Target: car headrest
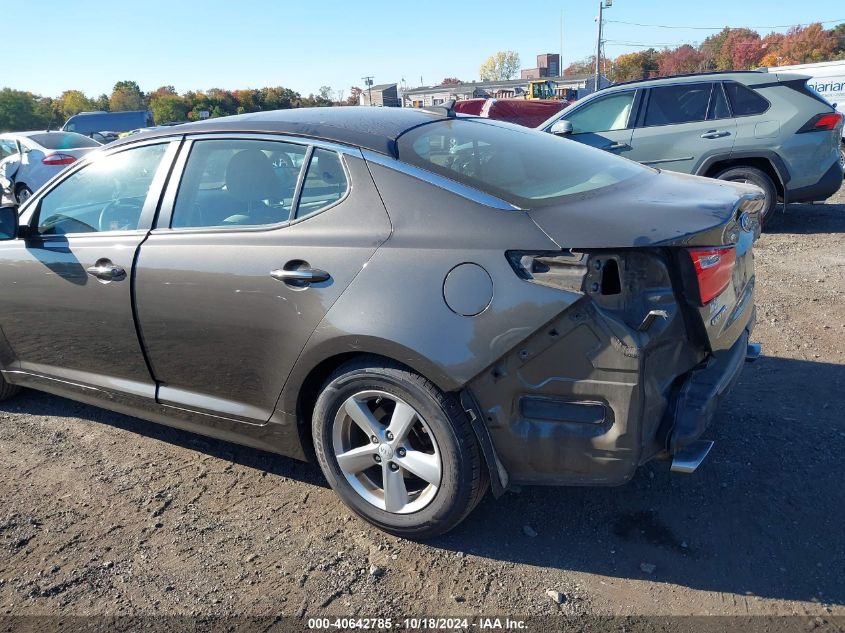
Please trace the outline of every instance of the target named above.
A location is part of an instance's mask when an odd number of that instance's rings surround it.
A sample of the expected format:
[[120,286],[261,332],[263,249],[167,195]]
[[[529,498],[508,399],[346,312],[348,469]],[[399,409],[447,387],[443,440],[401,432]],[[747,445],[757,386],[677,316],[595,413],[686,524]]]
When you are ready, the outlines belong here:
[[251,202],[267,200],[276,200],[280,198],[279,184],[270,161],[264,153],[256,149],[247,149],[239,152],[231,158],[226,170],[226,188],[230,195],[243,202]]

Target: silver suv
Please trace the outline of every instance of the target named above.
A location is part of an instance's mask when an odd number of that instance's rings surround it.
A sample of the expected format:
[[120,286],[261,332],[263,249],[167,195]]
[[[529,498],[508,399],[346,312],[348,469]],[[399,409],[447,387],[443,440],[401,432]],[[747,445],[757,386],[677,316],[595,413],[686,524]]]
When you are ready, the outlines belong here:
[[612,86],[572,105],[542,124],[538,128],[659,168],[732,181],[751,182],[766,193],[765,215],[773,209],[778,199],[791,202],[824,200],[837,191],[842,183],[843,168],[839,161],[839,144],[843,115],[807,85],[805,75],[745,71],[739,72],[697,74],[631,82]]

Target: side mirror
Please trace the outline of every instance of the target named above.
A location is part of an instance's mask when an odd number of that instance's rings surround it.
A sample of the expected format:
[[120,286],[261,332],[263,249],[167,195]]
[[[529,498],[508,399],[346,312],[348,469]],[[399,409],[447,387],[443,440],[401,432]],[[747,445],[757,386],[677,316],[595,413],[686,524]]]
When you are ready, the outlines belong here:
[[18,237],[19,227],[18,207],[14,206],[2,206],[0,209],[0,241],[12,240]]
[[557,121],[551,126],[550,131],[552,134],[560,136],[568,135],[573,133],[573,127],[570,121],[562,119]]

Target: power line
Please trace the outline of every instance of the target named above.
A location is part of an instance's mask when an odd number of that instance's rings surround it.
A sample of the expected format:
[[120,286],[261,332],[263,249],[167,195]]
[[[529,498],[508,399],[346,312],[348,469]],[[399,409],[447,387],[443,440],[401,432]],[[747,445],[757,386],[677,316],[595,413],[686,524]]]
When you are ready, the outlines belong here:
[[610,45],[619,46],[625,46],[649,48],[654,47],[679,47],[689,43],[690,42],[676,43],[655,42],[651,43],[634,42],[615,40],[608,40],[602,40]]
[[824,24],[841,22],[845,22],[845,18],[830,20],[818,21],[802,24],[794,24],[759,26],[727,27],[728,26],[712,27],[692,26],[670,25],[652,24],[636,23],[624,21],[612,20],[604,20],[607,22],[629,25],[629,26],[646,27],[673,29],[716,30],[721,30],[725,28],[773,29],[808,26],[815,23]]

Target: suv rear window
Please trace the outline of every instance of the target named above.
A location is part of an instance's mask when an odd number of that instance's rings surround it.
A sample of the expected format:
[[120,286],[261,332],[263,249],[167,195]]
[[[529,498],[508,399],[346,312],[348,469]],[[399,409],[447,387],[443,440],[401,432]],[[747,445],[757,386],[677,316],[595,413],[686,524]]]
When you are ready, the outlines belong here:
[[535,130],[487,120],[469,119],[450,119],[413,128],[398,138],[398,159],[488,193],[522,208],[533,208],[556,204],[563,196],[595,190],[615,184],[651,170],[639,164],[578,143]]
[[47,149],[59,150],[60,149],[71,149],[99,147],[101,145],[89,137],[74,133],[51,132],[42,134],[32,135],[29,138],[34,142]]
[[655,87],[651,88],[644,122],[645,126],[653,126],[702,121],[706,119],[711,90],[711,83],[697,83]]
[[760,114],[766,111],[769,107],[769,102],[763,97],[751,89],[741,84],[734,82],[726,82],[724,86],[728,96],[734,116],[743,116]]

